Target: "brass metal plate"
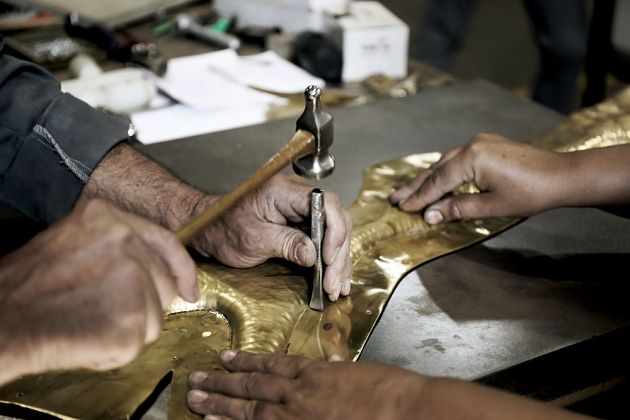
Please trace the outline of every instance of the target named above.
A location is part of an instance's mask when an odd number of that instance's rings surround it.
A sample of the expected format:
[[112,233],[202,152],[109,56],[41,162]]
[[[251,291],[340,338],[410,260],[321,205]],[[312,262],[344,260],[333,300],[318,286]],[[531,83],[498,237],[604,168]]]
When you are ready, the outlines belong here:
[[[0,402],[19,405],[63,418],[129,418],[167,374],[174,374],[168,418],[197,418],[186,409],[187,375],[194,370],[219,369],[217,353],[229,347],[259,352],[297,354],[317,359],[326,359],[333,355],[339,355],[349,360],[357,359],[395,287],[408,271],[425,262],[479,242],[518,223],[516,219],[495,219],[457,222],[429,228],[419,215],[406,214],[388,204],[387,196],[396,187],[439,158],[438,153],[409,156],[367,168],[360,195],[349,209],[354,218],[352,243],[353,287],[349,297],[330,304],[323,313],[308,309],[308,272],[292,265],[274,262],[246,270],[233,269],[218,264],[200,263],[198,276],[202,298],[194,305],[179,300],[173,303],[166,317],[165,330],[158,340],[146,348],[134,362],[122,368],[107,372],[71,371],[23,377],[0,389]],[[565,151],[627,143],[630,139],[630,91],[626,90],[614,98],[574,115],[552,133],[536,142],[539,146]]]

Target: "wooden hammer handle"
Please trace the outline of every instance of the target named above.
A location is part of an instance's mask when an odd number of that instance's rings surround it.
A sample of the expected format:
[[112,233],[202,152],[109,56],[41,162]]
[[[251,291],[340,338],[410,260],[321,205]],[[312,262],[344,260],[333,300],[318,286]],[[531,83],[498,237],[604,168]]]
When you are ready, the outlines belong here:
[[199,214],[177,231],[176,235],[183,244],[187,245],[207,226],[229,209],[236,204],[237,201],[253,191],[283,169],[287,165],[304,156],[315,153],[316,149],[316,142],[314,137],[310,132],[303,130],[297,130],[295,134],[287,144],[266,163],[262,166],[246,180],[229,193],[222,196],[209,207]]

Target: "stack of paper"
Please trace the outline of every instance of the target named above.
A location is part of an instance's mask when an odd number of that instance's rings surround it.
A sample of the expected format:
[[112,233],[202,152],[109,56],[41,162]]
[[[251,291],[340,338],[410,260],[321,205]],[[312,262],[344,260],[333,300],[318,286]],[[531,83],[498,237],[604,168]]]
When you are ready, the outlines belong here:
[[223,50],[217,52],[173,59],[169,63],[168,71],[164,77],[155,79],[160,90],[178,103],[158,109],[139,112],[132,115],[132,120],[137,129],[139,141],[147,144],[219,131],[264,122],[268,108],[272,105],[287,105],[287,99],[257,89],[285,94],[302,92],[306,86],[313,84],[323,86],[324,82],[271,52],[267,52],[251,56],[239,57],[234,50]]

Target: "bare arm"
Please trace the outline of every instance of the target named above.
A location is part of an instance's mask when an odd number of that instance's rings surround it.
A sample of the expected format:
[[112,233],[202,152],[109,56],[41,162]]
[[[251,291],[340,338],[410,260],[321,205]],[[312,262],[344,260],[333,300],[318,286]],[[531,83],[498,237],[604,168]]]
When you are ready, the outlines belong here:
[[108,153],[96,168],[82,191],[80,198],[102,198],[114,203],[125,210],[144,216],[171,230],[176,230],[194,214],[196,207],[206,195],[180,180],[164,168],[126,144],[122,143],[116,146]]
[[[283,176],[277,176],[237,204],[235,208],[209,227],[193,244],[198,251],[205,255],[211,255],[228,265],[239,267],[251,267],[262,263],[272,257],[282,258],[304,266],[312,266],[315,261],[315,249],[311,241],[303,231],[289,225],[307,222],[310,211],[310,186]],[[90,179],[82,191],[81,198],[104,198],[131,212],[142,215],[174,231],[213,202],[217,197],[206,195],[185,183],[163,168],[126,144],[120,144],[111,150],[95,169]],[[349,213],[343,209],[337,196],[327,191],[326,214],[328,224],[324,245],[324,261],[328,265],[324,279],[324,286],[332,300],[349,293],[351,276],[350,245],[351,223]]]
[[[413,212],[425,209],[425,219],[432,224],[451,220],[509,216],[528,216],[548,209],[565,206],[601,206],[630,204],[630,145],[619,146],[568,153],[558,153],[511,141],[499,136],[483,134],[476,136],[470,143],[445,153],[440,161],[431,168],[421,173],[407,185],[394,192],[390,197],[391,202],[399,205],[402,210]],[[447,194],[466,182],[474,182],[480,190],[481,194],[463,194],[452,196]]]
[[483,386],[458,380],[431,378],[386,364],[375,363],[321,362],[298,357],[254,354],[229,350],[221,354],[220,363],[233,373],[213,372],[197,372],[190,376],[191,390],[188,395],[188,403],[191,409],[200,414],[210,414],[235,419],[251,420],[269,418],[358,419],[374,418],[397,419],[473,419],[478,420],[511,419],[519,420],[578,419],[585,417],[570,412]]
[[465,381],[439,378],[431,378],[425,385],[423,394],[418,401],[418,410],[415,418],[422,419],[456,419],[498,420],[502,419],[525,420],[559,420],[584,419],[588,417],[529,399],[488,387]]

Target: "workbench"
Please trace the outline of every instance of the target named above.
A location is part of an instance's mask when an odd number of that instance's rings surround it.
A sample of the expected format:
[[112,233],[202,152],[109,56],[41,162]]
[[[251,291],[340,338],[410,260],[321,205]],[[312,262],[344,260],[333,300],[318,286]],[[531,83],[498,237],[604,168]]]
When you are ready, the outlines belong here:
[[[630,221],[595,209],[560,209],[538,215],[486,242],[426,264],[411,272],[400,282],[364,350],[360,360],[385,362],[422,373],[473,380],[565,406],[623,382],[629,370],[625,359],[630,349],[630,310],[627,302],[630,291],[624,264],[630,251]],[[328,108],[335,118],[336,139],[332,150],[338,163],[334,175],[316,184],[339,194],[345,207],[351,204],[360,188],[363,168],[407,154],[448,150],[465,142],[477,132],[493,132],[524,142],[547,133],[563,120],[563,116],[479,79],[426,90],[401,99],[383,99],[361,106]],[[191,184],[209,193],[226,193],[241,182],[287,142],[295,129],[295,117],[255,126],[150,146],[134,143],[134,147],[158,161]],[[0,208],[0,255],[10,251],[41,228]],[[166,56],[206,52],[208,47],[175,38],[163,38],[157,43]],[[164,401],[167,391],[144,418],[165,418]]]
[[[560,209],[541,214],[482,244],[429,263],[409,273],[399,284],[360,359],[385,362],[427,374],[473,380],[565,405],[594,394],[622,381],[627,371],[623,360],[628,334],[625,327],[630,323],[630,311],[626,303],[629,289],[623,264],[630,252],[630,221],[596,209]],[[563,120],[563,116],[484,81],[476,80],[428,90],[406,98],[382,100],[358,107],[327,109],[334,115],[336,135],[333,150],[337,163],[334,174],[316,185],[337,192],[346,207],[354,200],[361,185],[363,168],[407,154],[447,150],[463,143],[477,132],[493,132],[521,141],[529,141],[548,132]],[[294,118],[225,132],[150,146],[134,145],[196,187],[208,192],[225,193],[236,186],[287,142],[296,127]]]
[[[398,286],[366,346],[360,360],[385,362],[426,374],[473,380],[565,406],[623,382],[627,373],[630,314],[627,303],[630,287],[623,270],[630,248],[630,221],[595,209],[559,209],[533,217],[506,232],[479,245],[426,264],[408,274]],[[379,100],[360,106],[327,109],[335,116],[336,139],[332,149],[338,163],[334,175],[316,184],[339,194],[345,207],[353,201],[360,187],[363,169],[376,163],[414,153],[444,151],[461,144],[477,132],[494,132],[521,141],[528,141],[547,133],[563,120],[563,116],[482,80],[428,89],[407,98]],[[295,117],[235,130],[149,146],[133,143],[134,147],[160,162],[186,181],[207,192],[224,193],[231,190],[286,143],[295,129]],[[37,229],[21,219],[12,216],[3,219],[2,251],[14,247]],[[164,418],[168,389],[144,418],[151,419]]]

